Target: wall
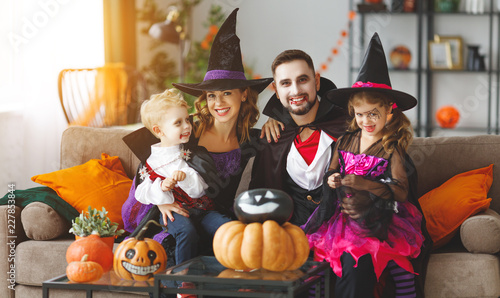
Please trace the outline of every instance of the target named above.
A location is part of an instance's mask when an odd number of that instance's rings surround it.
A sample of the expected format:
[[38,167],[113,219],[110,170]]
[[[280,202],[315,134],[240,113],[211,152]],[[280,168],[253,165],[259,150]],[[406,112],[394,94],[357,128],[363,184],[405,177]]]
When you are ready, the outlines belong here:
[[[311,55],[316,64],[317,70],[326,61],[332,49],[340,38],[340,31],[347,28],[349,1],[316,0],[312,1],[286,0],[254,0],[250,1],[236,0],[205,0],[195,8],[193,18],[195,23],[194,38],[201,40],[206,32],[201,23],[206,18],[206,14],[211,4],[219,4],[229,13],[236,7],[240,8],[238,15],[237,33],[240,37],[244,61],[253,67],[255,72],[265,76],[271,76],[270,65],[275,56],[285,49],[296,48],[302,49]],[[452,105],[458,108],[461,113],[461,118],[457,128],[474,127],[485,127],[488,113],[486,75],[474,73],[445,72],[434,75],[434,84],[433,99],[431,103],[432,119],[437,108],[446,105]],[[417,16],[383,15],[376,15],[366,19],[365,40],[369,40],[374,31],[379,33],[387,56],[395,46],[402,44],[408,47],[413,53],[411,67],[416,68],[417,32]],[[464,44],[476,43],[481,45],[482,53],[486,53],[488,21],[486,17],[476,16],[452,16],[437,16],[435,24],[436,32],[442,35],[457,35],[463,38]],[[348,47],[345,43],[322,75],[334,81],[338,87],[345,87],[356,78],[357,70],[349,81],[348,76]],[[416,73],[391,72],[392,86],[397,89],[417,96]],[[359,16],[350,32],[355,37],[353,47],[354,57],[359,59],[365,52],[365,48],[359,45]],[[435,130],[434,135],[467,135],[485,133],[484,131]],[[417,108],[406,112],[413,124],[417,122]],[[425,88],[423,88],[421,101],[423,121],[425,119]],[[260,98],[260,107],[264,105],[271,92],[265,91]],[[498,24],[495,20],[493,36],[497,36]],[[495,38],[493,52],[493,58],[497,55],[496,42]],[[494,114],[497,108],[494,103],[489,112]],[[424,53],[422,58],[425,67],[427,57]],[[424,34],[423,50],[427,47]],[[464,48],[463,53],[465,60],[467,53]],[[496,59],[492,58],[492,63],[496,66]],[[492,88],[496,89],[496,84],[494,79]],[[258,124],[264,123],[265,116]],[[492,91],[494,100],[497,95]]]

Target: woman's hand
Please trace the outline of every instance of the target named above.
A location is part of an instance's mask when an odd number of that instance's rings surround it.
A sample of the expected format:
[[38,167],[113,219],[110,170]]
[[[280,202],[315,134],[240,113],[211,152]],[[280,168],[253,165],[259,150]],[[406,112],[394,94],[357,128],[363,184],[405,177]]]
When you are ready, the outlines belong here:
[[284,128],[284,124],[282,122],[269,118],[267,121],[262,127],[260,138],[266,137],[269,144],[270,142],[271,144],[271,136],[274,141],[274,142],[278,142],[278,140],[280,137],[280,131],[285,129]]
[[335,189],[341,186],[342,185],[341,181],[341,177],[340,173],[334,173],[328,177],[327,182],[330,187],[330,188]]
[[170,221],[174,222],[174,216],[173,218],[172,212],[178,213],[180,215],[187,217],[189,217],[189,212],[178,204],[179,203],[175,202],[171,204],[166,204],[158,205],[158,207],[162,215],[163,219],[164,225],[167,226],[167,217]]

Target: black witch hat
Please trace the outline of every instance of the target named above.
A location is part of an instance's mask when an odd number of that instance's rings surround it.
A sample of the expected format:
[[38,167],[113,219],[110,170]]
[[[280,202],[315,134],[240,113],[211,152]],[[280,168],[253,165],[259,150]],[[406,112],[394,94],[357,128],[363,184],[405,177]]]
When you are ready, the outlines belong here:
[[331,90],[326,93],[326,98],[335,104],[347,109],[347,104],[351,95],[361,91],[376,91],[384,94],[390,97],[398,108],[404,111],[413,108],[417,103],[416,98],[407,93],[392,89],[385,54],[379,36],[375,33],[370,42],[362,63],[356,82],[349,88],[343,88]]
[[210,53],[207,72],[202,83],[189,84],[191,83],[172,83],[175,87],[182,91],[195,96],[200,96],[205,91],[218,91],[250,87],[260,93],[272,82],[272,78],[249,80],[245,78],[240,45],[240,40],[236,34],[236,15],[239,8],[235,8],[222,25],[214,39]]

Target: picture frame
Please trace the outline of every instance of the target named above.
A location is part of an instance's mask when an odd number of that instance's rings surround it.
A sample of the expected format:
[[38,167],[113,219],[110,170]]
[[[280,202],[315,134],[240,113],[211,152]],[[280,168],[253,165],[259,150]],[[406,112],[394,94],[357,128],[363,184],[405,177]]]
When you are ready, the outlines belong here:
[[449,42],[434,41],[429,41],[428,45],[428,49],[429,65],[431,69],[436,70],[442,70],[451,69],[452,65],[451,54],[451,48]]
[[464,69],[464,59],[463,55],[464,51],[463,46],[463,39],[459,36],[443,36],[435,35],[434,39],[438,42],[448,42],[450,46],[450,53],[451,65],[449,69],[456,70],[460,70]]

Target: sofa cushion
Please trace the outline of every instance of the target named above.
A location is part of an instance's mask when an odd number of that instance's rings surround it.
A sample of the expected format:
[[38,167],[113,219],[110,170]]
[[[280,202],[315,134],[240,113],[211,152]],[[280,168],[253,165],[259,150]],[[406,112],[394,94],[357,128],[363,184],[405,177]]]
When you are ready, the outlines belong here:
[[21,213],[21,221],[27,237],[34,240],[49,240],[57,238],[65,234],[67,234],[71,226],[71,223],[63,217],[50,206],[41,202],[32,202],[23,209]]
[[463,245],[469,251],[475,253],[485,253],[494,254],[500,251],[500,215],[491,209],[487,209],[484,213],[480,213],[465,220],[462,224],[460,230],[460,234]]
[[500,265],[498,257],[490,254],[452,253],[431,253],[426,273],[425,286],[425,295],[427,298],[440,297],[500,297],[500,285],[499,281]]
[[111,221],[119,223],[119,228],[123,228],[123,222],[121,216],[121,208],[128,196],[132,181],[126,174],[120,161],[117,156],[111,157],[103,152],[100,159],[92,159],[84,164],[53,172],[34,176],[31,179],[36,182],[54,189],[60,197],[70,204],[79,212],[87,210],[88,206],[98,209],[105,208]]
[[426,219],[428,231],[434,243],[434,248],[439,248],[448,242],[458,231],[462,222],[472,215],[485,210],[489,207],[491,199],[487,199],[487,194],[491,186],[493,180],[492,173],[493,165],[470,171],[456,175],[437,188],[430,191],[421,197],[419,201]]

